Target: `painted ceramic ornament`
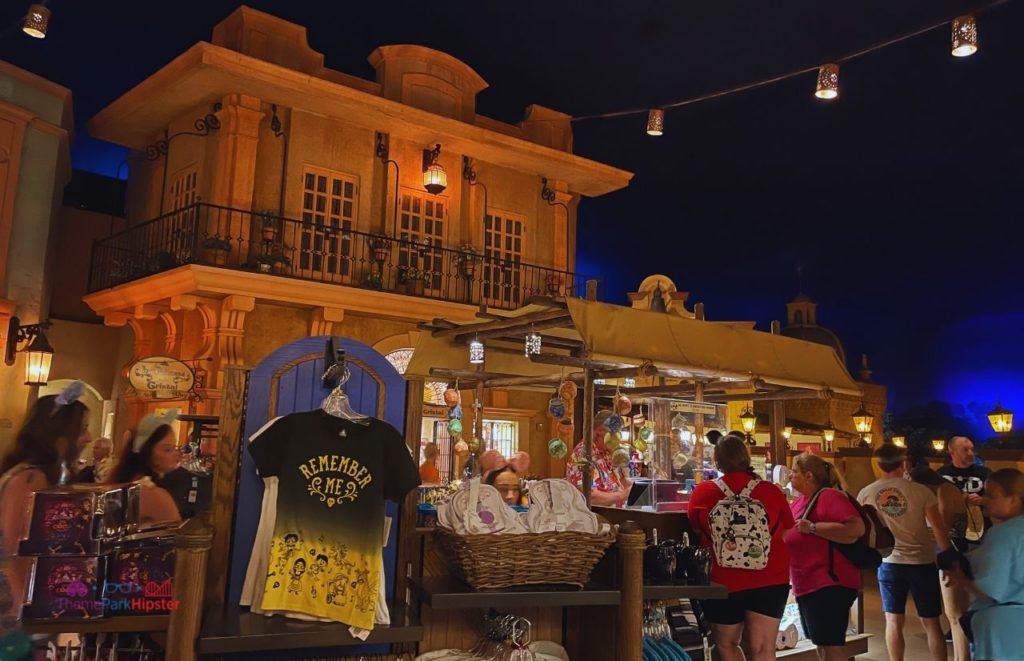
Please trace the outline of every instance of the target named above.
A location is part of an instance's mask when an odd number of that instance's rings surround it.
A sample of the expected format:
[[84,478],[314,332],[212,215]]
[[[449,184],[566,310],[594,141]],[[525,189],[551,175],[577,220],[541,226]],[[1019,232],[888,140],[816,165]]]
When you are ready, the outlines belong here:
[[468,443],[470,451],[473,453],[477,453],[482,446],[482,444],[479,438],[473,437]]
[[621,394],[616,396],[615,401],[615,410],[620,415],[628,415],[632,409],[632,404],[629,398]]
[[445,391],[443,396],[445,404],[450,407],[458,406],[461,402],[461,396],[459,391],[452,388],[450,388]]
[[460,439],[455,443],[454,450],[456,455],[460,457],[464,457],[469,454],[470,450],[469,446],[465,441]]
[[604,436],[604,444],[608,451],[613,451],[620,447],[622,440],[618,432],[610,432]]
[[463,413],[462,409],[460,405],[455,405],[449,409],[449,419],[461,418],[463,417]]
[[642,436],[638,435],[633,441],[633,446],[637,451],[642,453],[646,451],[648,447],[648,442]]
[[578,389],[575,383],[571,381],[565,381],[560,384],[558,391],[561,398],[567,402],[573,401],[576,397],[578,393]]
[[567,456],[568,451],[566,443],[558,438],[549,440],[548,451],[551,457],[561,460]]
[[623,428],[623,422],[620,416],[616,415],[611,415],[605,420],[604,424],[605,428],[611,433],[617,433]]
[[654,428],[645,423],[638,431],[638,437],[645,442],[649,442],[654,436]]
[[680,451],[675,454],[673,458],[673,466],[677,469],[681,469],[686,466],[689,461],[688,456],[684,452]]
[[452,435],[460,434],[463,430],[462,420],[458,418],[454,418],[449,421],[448,426],[448,432]]
[[559,419],[565,417],[566,413],[566,407],[565,400],[558,396],[555,396],[550,399],[548,406],[548,411],[552,418]]
[[625,447],[618,447],[612,454],[612,463],[614,467],[621,468],[627,465],[630,459],[630,451]]

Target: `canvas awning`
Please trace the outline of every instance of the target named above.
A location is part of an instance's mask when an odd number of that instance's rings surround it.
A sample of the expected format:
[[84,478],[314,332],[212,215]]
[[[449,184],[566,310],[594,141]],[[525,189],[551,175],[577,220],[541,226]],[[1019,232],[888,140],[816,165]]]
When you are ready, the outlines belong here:
[[[643,310],[580,299],[567,299],[564,326],[542,331],[549,337],[582,341],[586,359],[612,365],[631,366],[649,362],[666,374],[687,378],[754,380],[784,388],[795,388],[860,396],[860,390],[832,348],[793,338],[660,312]],[[429,378],[431,367],[470,371],[467,347],[455,340],[467,337],[450,335],[443,337],[422,333],[406,375]],[[556,368],[535,362],[523,355],[521,348],[511,344],[502,352],[500,338],[494,338],[496,351],[488,350],[486,372],[530,376],[550,374]],[[545,307],[526,306],[510,314],[509,318],[534,316]],[[470,322],[466,332],[484,322]],[[581,371],[575,367],[566,373]]]

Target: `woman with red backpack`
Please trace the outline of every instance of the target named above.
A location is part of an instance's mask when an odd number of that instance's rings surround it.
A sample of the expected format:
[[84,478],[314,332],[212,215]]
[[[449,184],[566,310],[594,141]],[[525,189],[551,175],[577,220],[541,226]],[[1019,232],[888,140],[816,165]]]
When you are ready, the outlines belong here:
[[834,548],[833,544],[852,544],[864,535],[865,525],[858,510],[844,491],[840,476],[832,464],[810,453],[804,453],[794,458],[791,485],[801,495],[791,506],[796,525],[786,536],[792,559],[791,570],[792,591],[797,601],[805,633],[818,648],[819,658],[825,661],[841,661],[847,658],[844,649],[850,609],[857,596],[861,581],[861,570]]
[[726,586],[728,599],[702,601],[704,613],[711,627],[721,661],[741,661],[745,658],[741,645],[744,639],[748,642],[751,661],[775,659],[776,642],[779,625],[789,594],[790,553],[782,536],[795,524],[783,491],[772,482],[759,479],[752,471],[750,455],[745,440],[730,434],[720,439],[713,450],[716,467],[724,474],[719,480],[701,482],[693,491],[688,506],[688,514],[692,528],[700,534],[702,544],[712,550],[711,581]]

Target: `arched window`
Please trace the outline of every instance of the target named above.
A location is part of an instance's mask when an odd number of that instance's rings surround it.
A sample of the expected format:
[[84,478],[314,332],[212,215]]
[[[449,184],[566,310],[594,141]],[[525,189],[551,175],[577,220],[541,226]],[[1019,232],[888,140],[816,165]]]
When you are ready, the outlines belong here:
[[401,348],[390,352],[384,355],[385,359],[391,363],[399,374],[404,374],[412,357],[414,348]]
[[804,323],[804,316],[803,311],[796,311],[794,314],[794,323],[799,325]]

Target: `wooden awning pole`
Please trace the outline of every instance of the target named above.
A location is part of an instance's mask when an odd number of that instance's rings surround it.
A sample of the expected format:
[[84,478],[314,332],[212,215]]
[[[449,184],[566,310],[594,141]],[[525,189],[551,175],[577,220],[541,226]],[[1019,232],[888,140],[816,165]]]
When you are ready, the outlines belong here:
[[[696,450],[694,456],[696,463],[694,474],[695,483],[700,483],[703,479],[705,436],[704,419],[704,413],[697,413],[695,416]],[[704,393],[705,383],[698,381],[695,382],[694,403],[704,403]]]
[[593,449],[593,426],[595,414],[594,407],[594,370],[587,367],[584,371],[583,398],[583,437],[585,466],[581,467],[583,478],[583,493],[589,507],[591,498],[593,471],[592,457]]

